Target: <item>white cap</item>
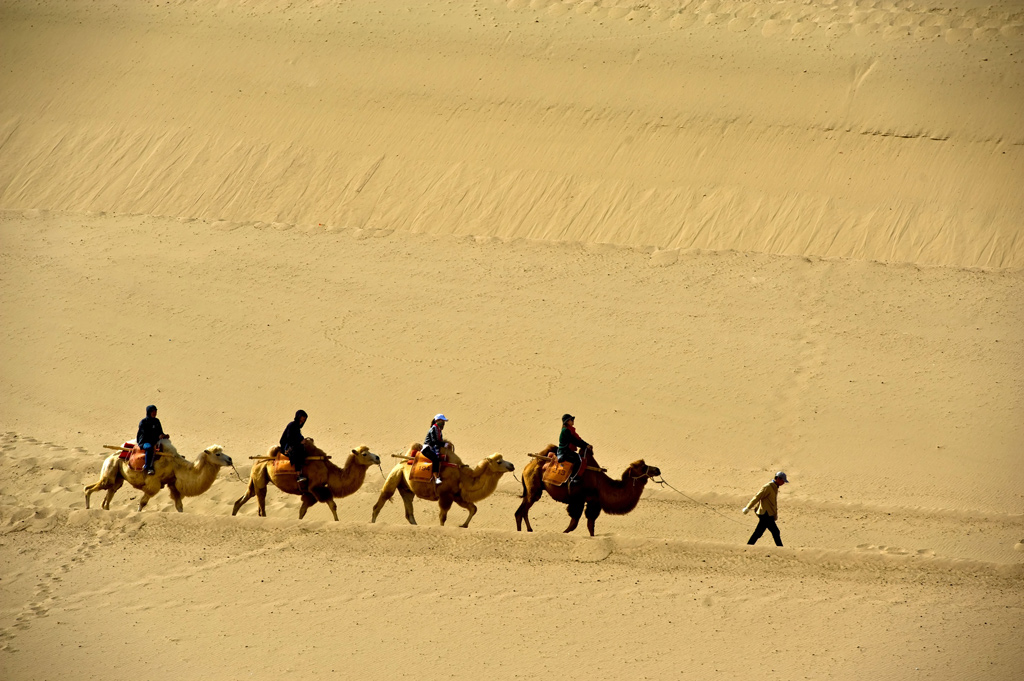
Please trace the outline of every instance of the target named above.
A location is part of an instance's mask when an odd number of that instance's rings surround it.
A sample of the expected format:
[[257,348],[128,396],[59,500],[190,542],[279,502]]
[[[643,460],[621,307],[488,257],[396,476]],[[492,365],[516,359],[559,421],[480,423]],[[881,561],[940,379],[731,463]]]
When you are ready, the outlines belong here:
[[446,423],[447,419],[444,414],[436,414],[433,420],[438,421],[445,421]]

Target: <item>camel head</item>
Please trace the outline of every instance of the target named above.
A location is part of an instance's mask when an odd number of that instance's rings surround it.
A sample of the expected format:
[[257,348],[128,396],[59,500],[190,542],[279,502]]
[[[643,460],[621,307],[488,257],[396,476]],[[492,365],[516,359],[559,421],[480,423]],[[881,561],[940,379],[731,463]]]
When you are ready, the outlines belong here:
[[498,453],[494,453],[486,458],[488,472],[500,475],[507,472],[511,472],[515,470],[514,464],[512,462],[504,460],[502,454]]
[[226,466],[232,466],[233,462],[230,456],[226,455],[220,445],[211,445],[203,451],[201,456],[205,457],[211,464],[221,467]]
[[630,463],[624,475],[624,479],[631,479],[650,478],[657,477],[661,475],[660,469],[656,467],[647,465],[643,459]]
[[379,456],[371,452],[367,446],[363,445],[356,449],[351,449],[352,453],[355,457],[356,462],[364,466],[373,466],[381,464]]

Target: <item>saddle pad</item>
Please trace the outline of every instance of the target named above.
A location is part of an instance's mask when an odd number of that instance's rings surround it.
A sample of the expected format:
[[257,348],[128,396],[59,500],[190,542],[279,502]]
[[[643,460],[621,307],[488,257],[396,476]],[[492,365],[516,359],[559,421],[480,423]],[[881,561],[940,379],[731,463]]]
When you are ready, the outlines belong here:
[[561,462],[553,461],[544,465],[542,478],[543,482],[556,486],[564,484],[571,474],[573,464],[570,462]]
[[290,474],[296,476],[297,472],[286,455],[279,452],[271,464],[274,470],[274,473],[278,475],[282,474],[286,475]]
[[142,471],[145,467],[145,452],[137,445],[124,445],[133,447],[130,452],[122,453],[122,457],[127,459],[129,469],[136,471]]
[[415,459],[411,459],[408,463],[412,466],[409,477],[411,481],[428,482],[433,480],[432,462],[417,451]]

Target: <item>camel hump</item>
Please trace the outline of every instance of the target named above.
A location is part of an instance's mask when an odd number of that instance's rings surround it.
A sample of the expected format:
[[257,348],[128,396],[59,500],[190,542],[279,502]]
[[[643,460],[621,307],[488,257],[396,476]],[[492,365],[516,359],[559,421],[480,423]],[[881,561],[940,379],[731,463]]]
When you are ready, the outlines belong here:
[[557,445],[553,444],[549,444],[537,454],[540,456],[547,456],[553,458],[555,457],[557,450]]

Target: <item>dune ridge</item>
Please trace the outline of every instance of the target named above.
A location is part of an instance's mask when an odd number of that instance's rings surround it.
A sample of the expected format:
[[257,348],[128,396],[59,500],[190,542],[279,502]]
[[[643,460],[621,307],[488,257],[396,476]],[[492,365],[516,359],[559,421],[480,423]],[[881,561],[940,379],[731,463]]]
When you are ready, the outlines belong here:
[[[0,76],[0,89],[19,94],[0,109],[0,208],[96,212],[609,244],[642,248],[728,250],[966,267],[1017,268],[1024,266],[1021,231],[1024,201],[1016,187],[1024,173],[1023,103],[1004,73],[1024,75],[1017,54],[1024,14],[1013,7],[860,2],[808,5],[769,3],[502,3],[390,9],[386,21],[359,3],[180,3],[166,7],[57,4],[31,9],[11,2],[3,7],[11,72]],[[26,41],[64,41],[61,54],[30,50]],[[81,19],[73,25],[45,21],[48,6]],[[297,41],[279,55],[258,48],[286,35]],[[935,68],[910,72],[901,66],[909,59],[925,60]],[[217,22],[195,34],[195,19],[215,12]],[[978,58],[961,60],[966,39]]]

